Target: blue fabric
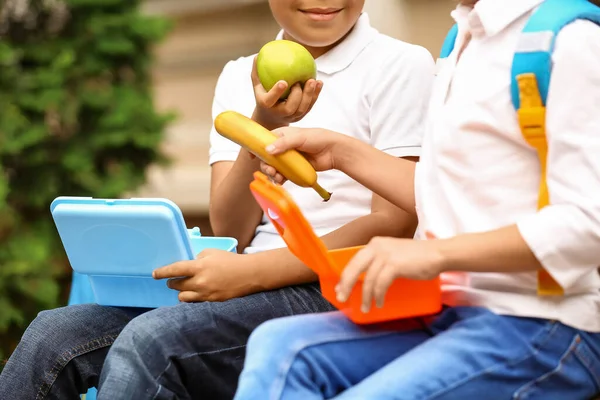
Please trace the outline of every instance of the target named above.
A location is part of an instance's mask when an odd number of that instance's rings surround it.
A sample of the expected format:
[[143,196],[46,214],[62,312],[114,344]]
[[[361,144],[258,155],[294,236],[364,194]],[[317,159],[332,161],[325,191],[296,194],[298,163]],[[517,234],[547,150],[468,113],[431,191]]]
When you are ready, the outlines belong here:
[[520,107],[520,102],[518,85],[516,77],[524,73],[535,73],[543,103],[545,105],[549,90],[552,67],[552,61],[551,56],[554,49],[555,41],[558,34],[567,24],[579,19],[584,19],[600,24],[600,8],[594,5],[587,0],[545,0],[532,15],[522,33],[542,32],[549,31],[553,33],[551,45],[548,52],[542,51],[521,53],[517,52],[514,57],[511,75],[511,93],[514,107],[517,111]]
[[497,315],[483,308],[471,307],[447,308],[431,321],[417,320],[399,321],[396,326],[362,327],[353,324],[339,312],[279,319],[262,324],[250,337],[247,349],[246,363],[240,379],[235,400],[271,399],[276,400],[368,399],[389,400],[442,400],[475,399],[497,400],[516,399],[543,400],[589,399],[600,391],[600,334],[586,333],[553,321]]
[[[85,275],[73,271],[71,288],[68,303],[69,305],[95,303],[93,292],[89,279],[86,274]],[[97,392],[95,388],[90,388],[85,398],[87,400],[96,400],[96,394]]]
[[[588,20],[600,24],[600,8],[586,0],[545,0],[532,15],[522,33],[542,32],[547,31],[554,33],[549,51],[523,52],[517,52],[514,56],[511,74],[511,93],[513,104],[517,111],[520,107],[520,102],[518,85],[516,77],[524,73],[535,73],[543,103],[545,105],[549,89],[552,69],[552,61],[551,57],[554,47],[557,34],[568,24],[580,19]],[[448,34],[441,49],[440,58],[447,58],[453,51],[458,33],[458,27],[455,23]]]
[[442,47],[440,55],[440,58],[446,58],[450,55],[454,48],[456,40],[458,33],[458,26],[456,23],[450,30],[448,34],[447,35]]
[[565,26],[578,19],[584,19],[600,24],[600,8],[585,0],[547,0],[533,13],[522,33],[541,32],[548,31],[554,33],[549,51],[541,51],[522,53],[516,52],[513,62],[511,76],[511,93],[514,107],[517,111],[520,107],[519,90],[516,77],[524,73],[534,73],[536,76],[543,104],[546,105],[552,70],[552,54],[557,35]]
[[97,398],[97,391],[95,388],[90,388],[85,396],[85,400],[96,400]]

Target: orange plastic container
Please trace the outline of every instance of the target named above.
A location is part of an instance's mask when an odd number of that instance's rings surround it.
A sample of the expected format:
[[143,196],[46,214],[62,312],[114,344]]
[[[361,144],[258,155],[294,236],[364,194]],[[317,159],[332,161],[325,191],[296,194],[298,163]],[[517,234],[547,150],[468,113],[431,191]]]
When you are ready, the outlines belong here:
[[291,252],[316,273],[319,277],[323,296],[333,305],[344,313],[349,319],[358,324],[368,324],[434,314],[439,312],[442,308],[439,278],[427,281],[398,279],[389,287],[383,308],[378,308],[373,305],[368,313],[361,313],[362,295],[362,275],[355,286],[349,299],[344,303],[338,302],[334,290],[346,265],[362,247],[355,247],[329,251],[325,245],[317,236],[294,202],[283,188],[270,182],[264,174],[257,171],[254,175],[255,179],[250,185],[250,189],[257,201],[286,243]]

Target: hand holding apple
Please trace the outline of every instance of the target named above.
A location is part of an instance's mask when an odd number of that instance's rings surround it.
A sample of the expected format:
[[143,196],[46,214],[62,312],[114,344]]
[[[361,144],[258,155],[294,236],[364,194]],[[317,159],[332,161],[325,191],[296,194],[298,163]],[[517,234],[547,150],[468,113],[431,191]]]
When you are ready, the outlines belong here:
[[[315,60],[307,49],[303,46],[295,42],[287,40],[275,40],[264,45],[258,53],[256,63],[258,76],[261,83],[265,90],[269,91],[281,80],[286,81],[288,88],[297,83],[304,87],[304,83],[311,79],[316,79],[317,72]],[[289,96],[289,89],[287,89],[279,99],[284,100]]]
[[277,40],[266,44],[254,60],[252,75],[256,104],[253,119],[268,129],[272,130],[300,120],[312,109],[321,91],[323,83],[316,80],[316,64],[312,56],[302,45],[286,40]]

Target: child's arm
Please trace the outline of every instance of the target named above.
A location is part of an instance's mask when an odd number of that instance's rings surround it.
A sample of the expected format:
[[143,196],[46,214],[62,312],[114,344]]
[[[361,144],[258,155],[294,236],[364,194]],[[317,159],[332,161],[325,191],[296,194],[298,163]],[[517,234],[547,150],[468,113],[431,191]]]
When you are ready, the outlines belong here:
[[[262,211],[255,201],[249,189],[249,184],[253,178],[253,172],[259,170],[259,161],[251,157],[249,153],[219,136],[216,132],[211,132],[211,150],[218,148],[230,149],[238,155],[233,162],[230,154],[225,154],[224,159],[214,163],[211,169],[211,189],[209,213],[214,235],[235,237],[238,241],[240,252],[249,244],[262,217]],[[303,90],[298,86],[294,86],[286,102],[276,102],[287,87],[287,83],[281,81],[268,94],[259,83],[254,64],[252,72],[252,82],[255,91],[256,105],[252,118],[268,128],[273,129],[301,119],[312,108],[321,90],[321,83],[313,80],[308,81]],[[213,119],[222,111],[236,109],[235,95],[239,88],[249,84],[246,76],[239,76],[239,71],[228,71],[227,66],[218,81],[213,106]]]
[[392,157],[375,149],[362,146],[354,141],[342,141],[335,156],[336,162],[336,167],[363,185],[411,215],[416,215],[415,206],[415,195],[414,188],[415,170],[419,164],[399,158]]
[[[597,281],[597,269],[600,264],[600,111],[600,27],[586,21],[579,21],[563,29],[558,37],[553,57],[553,71],[547,106],[547,138],[549,146],[547,180],[551,204],[539,211],[523,217],[515,224],[489,232],[465,234],[452,238],[439,240],[413,241],[383,238],[374,240],[350,262],[343,275],[339,293],[340,299],[346,299],[359,274],[367,270],[363,304],[368,309],[372,295],[380,304],[391,282],[398,277],[426,279],[445,271],[498,272],[504,273],[534,271],[542,267],[567,291],[577,286],[578,290],[592,290]],[[373,266],[386,266],[375,271]]]
[[342,274],[337,290],[338,301],[346,302],[359,276],[364,273],[362,308],[366,312],[371,308],[372,299],[381,308],[388,289],[394,280],[399,278],[416,279],[433,279],[443,272],[461,271],[476,272],[500,272],[504,273],[534,271],[542,267],[514,225],[489,232],[460,235],[449,239],[415,240],[388,238],[383,237],[374,239],[350,261]]
[[[170,288],[181,291],[179,299],[186,302],[207,301],[223,301],[233,298],[292,285],[314,282],[318,277],[300,261],[286,248],[281,248],[257,253],[236,255],[223,251],[208,251],[200,254],[198,259],[191,261],[183,261],[156,269],[153,275],[155,279],[172,279],[169,284]],[[416,218],[409,215],[378,196],[374,196],[371,214],[361,217],[322,237],[323,242],[331,249],[367,244],[372,237],[382,235],[396,237],[412,238],[417,224]],[[182,276],[190,277],[185,279],[174,279]]]
[[[414,45],[410,50],[406,50],[399,56],[390,58],[371,73],[370,89],[364,99],[370,104],[369,117],[371,132],[371,143],[366,143],[342,134],[323,129],[305,129],[288,127],[275,130],[282,137],[266,149],[274,154],[278,154],[290,149],[296,149],[303,152],[318,171],[334,169],[340,170],[378,195],[402,209],[410,215],[415,215],[414,183],[415,163],[402,159],[416,147],[420,148],[425,126],[428,104],[435,71],[433,60],[429,51]],[[263,164],[261,169],[280,182],[283,178],[271,167]]]
[[[335,249],[363,245],[376,236],[386,236],[402,238],[413,238],[417,223],[416,217],[405,212],[377,195],[374,194],[371,214],[359,218],[326,235],[321,238],[328,249]],[[272,290],[286,286],[314,281],[317,276],[311,271],[286,248],[268,251],[249,255],[251,266],[247,271],[253,275],[250,279],[259,285],[259,290]]]
[[[360,110],[369,114],[370,144],[340,134],[341,145],[333,152],[341,154],[340,161],[345,156],[354,152],[352,146],[356,146],[359,154],[365,154],[365,159],[349,160],[347,164],[358,163],[343,169],[362,182],[369,182],[373,170],[383,169],[383,186],[377,180],[374,186],[366,185],[371,190],[378,188],[373,198],[371,213],[347,224],[322,238],[328,248],[332,249],[367,244],[372,237],[385,236],[413,238],[417,222],[414,210],[413,179],[415,160],[419,154],[424,129],[429,96],[434,76],[434,61],[427,50],[414,46],[401,52],[389,51],[390,57],[378,65],[365,84],[365,100],[369,105],[368,110]],[[298,282],[300,277],[314,276],[286,249],[252,255],[257,262],[254,269],[265,289],[272,289]],[[408,189],[408,212],[397,207],[389,201],[398,192]],[[322,130],[300,130],[312,138],[325,132],[327,136],[337,136]],[[399,165],[406,176],[392,173]],[[292,128],[283,128],[289,131],[299,130]],[[377,165],[373,165],[371,157],[375,159]],[[388,190],[400,186],[399,190]]]
[[258,164],[256,160],[251,159],[248,153],[242,148],[235,162],[227,161],[215,163],[211,168],[211,179],[209,209],[209,216],[214,235],[225,237],[235,237],[238,241],[238,251],[243,251],[250,243],[254,236],[256,228],[260,222],[263,214],[248,188],[251,181],[253,172],[257,170]]
[[[181,267],[168,266],[160,269],[158,277],[165,278],[183,276],[192,276],[182,284],[191,284],[183,301],[223,300],[248,294],[317,280],[315,274],[285,248],[252,254],[237,255],[224,252],[213,252],[207,255],[201,254],[199,260],[178,263]],[[408,57],[389,60],[396,65],[381,65],[384,70],[400,72],[395,74],[375,74],[379,80],[378,91],[371,92],[371,108],[378,111],[377,115],[370,115],[371,130],[379,128],[373,140],[375,146],[394,154],[386,157],[407,166],[408,171],[415,162],[405,160],[399,161],[394,157],[404,157],[412,159],[418,155],[420,140],[424,127],[424,116],[429,97],[430,86],[433,78],[433,61],[430,55],[421,52],[404,54]],[[399,209],[375,194],[371,207],[371,213],[357,219],[322,237],[325,244],[331,249],[367,244],[372,237],[385,236],[412,238],[417,224],[415,215]],[[364,144],[365,149],[373,149],[370,145]],[[179,286],[170,286],[182,290]]]
[[416,163],[389,155],[363,142],[345,135],[323,129],[283,128],[276,131],[283,136],[267,149],[271,154],[279,154],[291,149],[295,149],[304,153],[311,164],[319,171],[335,169],[343,172],[372,191],[411,215],[415,215],[414,180]]

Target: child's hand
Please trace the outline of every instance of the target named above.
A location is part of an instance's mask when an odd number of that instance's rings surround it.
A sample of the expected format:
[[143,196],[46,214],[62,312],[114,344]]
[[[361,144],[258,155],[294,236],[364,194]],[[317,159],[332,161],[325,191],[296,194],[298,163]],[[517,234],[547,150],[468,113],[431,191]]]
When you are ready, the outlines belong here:
[[345,135],[324,129],[314,128],[307,128],[285,127],[273,131],[279,138],[266,148],[267,152],[273,155],[278,155],[290,150],[296,150],[302,153],[317,171],[327,171],[335,168],[335,162],[338,146],[350,141],[355,140]]
[[275,168],[268,164],[262,161],[260,163],[260,168],[262,172],[266,175],[274,182],[280,185],[282,185],[288,180],[284,176],[279,173]]
[[237,254],[221,250],[209,249],[199,253],[195,260],[177,262],[154,270],[153,279],[168,279],[167,284],[169,288],[180,291],[178,297],[181,302],[223,301],[251,294],[250,286],[251,276],[249,276],[245,255]]
[[323,82],[311,79],[306,82],[303,89],[300,84],[293,85],[289,94],[286,100],[280,101],[279,99],[286,90],[288,85],[286,81],[279,81],[268,93],[264,88],[260,82],[256,68],[256,57],[255,57],[252,70],[252,80],[256,103],[253,119],[265,127],[270,130],[289,125],[291,123],[299,121],[310,111],[317,100],[323,86]]
[[[329,130],[314,128],[283,127],[272,131],[279,137],[275,142],[266,148],[267,152],[274,155],[280,154],[290,150],[296,150],[302,152],[305,157],[317,171],[325,171],[334,169],[335,149],[337,144],[349,138],[346,136]],[[261,161],[260,167],[261,171],[271,178],[275,182],[282,185],[287,179],[276,170],[273,166]]]
[[357,253],[344,270],[339,283],[336,289],[338,301],[343,302],[347,301],[353,288],[361,273],[366,272],[363,284],[362,312],[369,312],[373,298],[378,308],[383,306],[385,295],[393,281],[398,278],[404,278],[418,280],[427,280],[435,278],[442,272],[443,264],[443,259],[438,247],[439,240],[420,240],[379,237],[371,240],[367,246]]

